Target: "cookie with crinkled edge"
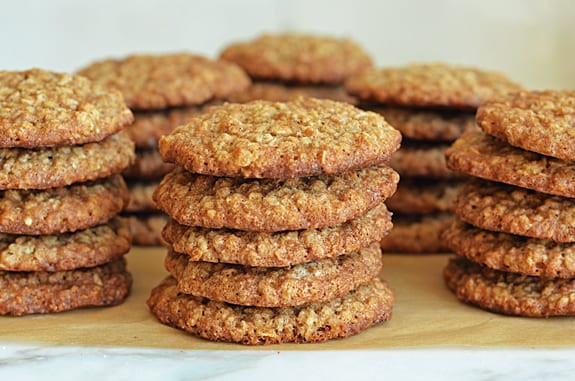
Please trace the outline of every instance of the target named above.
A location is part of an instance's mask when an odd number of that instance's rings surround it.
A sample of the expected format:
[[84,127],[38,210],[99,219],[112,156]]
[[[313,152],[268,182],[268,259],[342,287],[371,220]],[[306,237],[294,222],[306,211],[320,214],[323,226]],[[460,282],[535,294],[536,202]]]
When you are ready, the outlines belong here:
[[167,244],[162,237],[162,230],[170,218],[162,213],[136,213],[134,214],[128,214],[124,215],[129,220],[133,238],[132,241],[133,245],[142,246],[167,246]]
[[321,99],[328,99],[352,104],[356,104],[357,100],[348,94],[342,86],[324,85],[299,85],[291,83],[289,84],[277,82],[255,82],[247,89],[227,97],[230,102],[240,103],[244,103],[256,100],[263,100],[275,102],[283,102],[297,99],[299,97],[309,97]]
[[364,214],[378,205],[394,193],[399,177],[390,167],[382,166],[347,172],[337,175],[326,175],[279,180],[269,179],[246,179],[234,177],[225,178],[192,174],[181,168],[177,168],[163,179],[153,195],[158,208],[182,225],[219,229],[226,228],[249,231],[266,232],[321,228],[340,224]]
[[500,140],[485,134],[480,131],[466,133],[453,144],[446,152],[447,165],[451,170],[461,172],[473,176],[535,190],[539,192],[575,198],[575,165],[571,162],[557,159],[530,152],[511,146]]
[[231,94],[247,88],[250,84],[250,79],[240,67],[232,63],[219,60],[212,60],[202,56],[185,53],[177,54],[147,55],[133,55],[120,59],[111,59],[95,62],[79,71],[78,74],[85,76],[106,87],[119,90],[123,95],[129,107],[136,110],[161,109],[169,107],[189,105],[198,105],[210,100],[224,98]]
[[547,91],[525,91],[513,93],[506,96],[487,100],[481,104],[477,112],[477,122],[485,132],[505,141],[511,145],[531,151],[569,161],[575,160],[575,148],[573,144],[575,137],[575,91]]
[[355,72],[371,66],[371,58],[362,48],[350,39],[289,33],[272,35],[265,34],[253,40],[231,44],[223,50],[220,57],[225,60],[236,63],[246,70],[251,77],[261,79],[267,79],[303,83],[320,83],[339,84]]
[[445,153],[449,145],[441,144],[429,144],[413,141],[407,141],[402,144],[401,148],[390,158],[389,165],[394,169],[403,177],[422,177],[436,179],[454,179],[461,178],[462,175],[448,169],[446,164]]
[[558,242],[575,242],[575,199],[548,195],[530,190],[486,181],[476,180],[462,185],[453,204],[453,212],[464,221],[477,227],[488,230],[497,231],[528,237],[552,240]]
[[209,340],[258,345],[291,342],[305,343],[320,342],[354,335],[374,325],[391,319],[394,295],[385,282],[377,278],[342,297],[325,303],[315,303],[297,307],[270,308],[238,306],[179,293],[175,279],[168,277],[161,284],[154,288],[147,302],[150,309],[160,322]]
[[107,224],[94,227],[72,233],[65,233],[58,235],[43,235],[37,236],[0,234],[0,270],[9,271],[47,271],[51,272],[69,270],[86,267],[92,267],[118,259],[130,250],[131,240],[130,228],[126,219],[115,218]]
[[131,274],[126,270],[126,263],[123,258],[109,263],[95,267],[55,272],[0,272],[0,288],[2,292],[0,296],[0,315],[10,315],[15,316],[52,313],[62,312],[79,308],[109,306],[122,303],[129,293],[132,282]]
[[143,150],[136,150],[136,157],[134,163],[121,173],[126,179],[141,180],[149,180],[160,179],[166,174],[173,170],[174,166],[173,164],[164,162],[159,152],[155,149],[147,149]]
[[163,236],[176,252],[185,253],[193,260],[198,261],[231,263],[257,267],[280,267],[319,260],[353,252],[383,238],[392,229],[391,216],[384,204],[381,204],[364,215],[333,227],[282,232],[278,233],[247,232],[238,230],[216,229],[208,229],[181,225],[171,219],[164,229]]
[[33,235],[48,234],[56,234],[80,230],[106,223],[121,211],[127,205],[129,195],[127,187],[120,174],[93,182],[75,184],[67,187],[53,188],[45,190],[12,190],[0,191],[0,233]]
[[177,128],[170,134],[160,139],[159,148],[164,160],[175,163],[194,173],[218,176],[239,176],[249,178],[285,178],[332,174],[369,167],[385,162],[398,149],[401,139],[400,133],[385,122],[384,118],[375,113],[362,111],[346,103],[308,98],[298,98],[297,100],[283,103],[279,102],[255,101],[242,104],[230,103],[210,108],[207,112],[191,119],[189,124]]
[[388,208],[395,213],[404,214],[427,214],[448,212],[457,194],[458,182],[452,182],[421,179],[407,179],[400,180],[396,193],[386,201]]
[[465,112],[454,110],[442,110],[390,107],[370,107],[371,110],[380,114],[385,118],[388,123],[401,132],[404,138],[418,140],[442,142],[449,142],[455,140],[465,132],[471,130],[478,128],[475,122],[475,114],[471,112]]
[[125,211],[128,212],[150,212],[157,211],[157,208],[153,199],[153,194],[159,183],[159,179],[155,181],[141,182],[129,182],[128,187],[130,195],[130,199]]
[[354,289],[376,277],[382,267],[381,250],[376,245],[346,255],[285,267],[251,267],[229,264],[191,261],[189,255],[170,252],[165,261],[166,268],[178,282],[180,292],[217,301],[246,306],[273,307],[299,306],[304,304],[326,302],[344,296]]
[[558,243],[553,241],[522,237],[505,233],[488,231],[474,227],[461,221],[454,217],[442,232],[442,238],[453,252],[472,261],[497,270],[524,274],[528,275],[555,278],[575,278],[575,245],[571,243]]
[[448,213],[438,213],[440,214],[418,215],[402,215],[398,214],[393,216],[393,228],[390,232],[380,243],[383,253],[401,253],[414,254],[439,253],[448,252],[449,248],[446,245],[440,238],[440,233],[449,217]]
[[503,314],[519,316],[534,317],[567,316],[575,314],[575,279],[556,279],[523,275],[494,270],[474,263],[464,258],[455,258],[450,260],[443,274],[448,287],[460,301],[476,305],[483,309]]
[[24,71],[0,71],[0,148],[29,148],[76,145],[99,141],[116,132],[133,122],[133,115],[125,104],[122,96],[119,92],[106,89],[82,77],[36,69]]
[[26,149],[20,148],[0,148],[0,189],[45,189],[66,186],[75,183],[95,180],[111,176],[121,172],[133,163],[135,156],[133,143],[123,130],[99,142],[76,146],[63,146],[51,148]]
[[347,80],[345,86],[347,91],[352,95],[366,102],[374,102],[411,107],[442,107],[469,110],[475,110],[483,100],[496,96],[523,89],[521,85],[514,82],[501,73],[469,67],[451,65],[443,63],[414,63],[404,67],[370,68],[354,75]]

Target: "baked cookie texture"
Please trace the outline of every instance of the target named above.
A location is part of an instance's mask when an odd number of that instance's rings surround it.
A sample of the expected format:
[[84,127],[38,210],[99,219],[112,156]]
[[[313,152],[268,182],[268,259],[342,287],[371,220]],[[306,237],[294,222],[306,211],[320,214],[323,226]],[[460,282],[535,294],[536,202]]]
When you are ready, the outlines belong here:
[[414,254],[439,253],[443,253],[449,251],[449,247],[441,240],[440,235],[445,223],[449,218],[449,214],[445,213],[436,213],[434,214],[410,215],[398,215],[393,217],[393,228],[387,236],[383,238],[380,244],[384,253],[410,253]]
[[279,34],[277,35],[263,35],[254,40],[232,44],[223,50],[220,57],[225,60],[233,62],[245,69],[251,77],[261,79],[272,79],[286,82],[339,84],[351,75],[371,65],[371,59],[367,53],[355,43],[348,39],[298,34]]
[[402,178],[422,178],[444,180],[454,179],[462,177],[460,173],[452,171],[447,167],[445,153],[448,148],[448,144],[429,144],[412,141],[406,141],[402,146],[390,159],[389,165],[399,173]]
[[391,214],[383,203],[364,215],[339,225],[318,229],[309,229],[271,233],[224,229],[210,229],[181,225],[171,219],[163,231],[163,236],[176,252],[185,253],[194,261],[230,263],[256,267],[285,267],[334,257],[356,251],[382,239],[392,229]]
[[444,271],[444,275],[447,285],[461,301],[477,305],[481,308],[504,314],[519,316],[536,317],[562,316],[575,314],[575,279],[558,279],[523,275],[495,270],[479,265],[464,258],[457,258],[450,260]]
[[360,110],[350,105],[329,100],[299,99],[291,102],[277,102],[255,101],[243,104],[224,104],[192,119],[189,124],[177,128],[170,134],[160,139],[159,149],[164,161],[177,163],[191,172],[217,176],[239,176],[253,178],[286,178],[339,173],[369,167],[383,163],[398,149],[401,139],[400,133],[387,124],[381,115]]
[[130,195],[130,199],[128,204],[124,210],[127,212],[148,212],[157,211],[157,208],[153,199],[153,194],[159,182],[130,182],[128,185]]
[[477,114],[477,122],[486,133],[505,141],[509,144],[526,150],[561,159],[571,161],[575,160],[575,148],[572,143],[575,136],[575,91],[527,91],[517,92],[496,98],[487,100],[479,108]]
[[269,179],[247,179],[236,177],[218,177],[193,174],[181,168],[176,169],[164,178],[154,193],[154,199],[158,207],[181,224],[219,229],[226,228],[249,231],[272,232],[289,230],[312,229],[337,225],[364,214],[378,205],[394,193],[399,176],[390,168],[384,165],[336,175],[324,175],[283,180]]
[[256,345],[292,342],[303,343],[321,342],[331,339],[341,338],[356,334],[376,324],[390,319],[394,299],[391,291],[385,282],[377,278],[360,287],[343,297],[324,303],[314,303],[296,307],[271,308],[239,306],[210,300],[180,293],[175,279],[168,277],[160,285],[153,289],[147,303],[152,312],[161,322],[210,340]]
[[515,91],[522,90],[521,86],[500,73],[482,70],[476,68],[450,65],[442,63],[422,63],[402,67],[378,68],[370,68],[358,73],[347,80],[345,86],[350,94],[364,101],[411,107],[432,107],[468,110],[474,110],[485,99]]
[[457,182],[439,182],[427,179],[411,179],[409,178],[399,183],[397,190],[392,197],[387,200],[386,204],[397,213],[411,215],[425,215],[429,214],[449,212],[453,202],[456,197],[459,183]]
[[120,303],[128,296],[132,282],[132,277],[126,269],[126,263],[123,258],[97,267],[53,272],[14,272],[0,271],[0,287],[3,291],[0,295],[0,315],[10,315],[15,316],[61,312],[83,307],[112,306]]
[[174,168],[174,165],[163,161],[158,151],[154,149],[136,150],[136,158],[134,163],[123,171],[123,176],[128,179],[139,180],[148,180],[157,182]]
[[356,104],[357,100],[348,94],[342,86],[336,85],[306,85],[290,83],[286,84],[279,82],[255,82],[247,89],[231,95],[227,98],[230,102],[239,103],[244,103],[256,100],[262,100],[276,102],[284,102],[294,100],[301,97],[324,99],[328,99],[351,104]]
[[133,244],[140,246],[167,246],[166,242],[162,239],[162,230],[168,221],[168,216],[162,213],[154,212],[152,213],[145,213],[125,214],[125,217],[129,220],[133,237]]
[[181,54],[147,55],[134,55],[121,59],[109,59],[94,63],[82,69],[78,73],[108,88],[119,90],[123,95],[128,106],[132,109],[139,110],[162,109],[170,107],[186,105],[199,105],[211,100],[224,98],[228,95],[249,87],[250,80],[243,70],[233,63],[213,60],[193,54],[179,53]]
[[17,72],[9,71],[0,71],[0,148],[30,148],[77,145],[99,141],[116,132],[133,122],[133,115],[127,107],[121,94],[116,91],[110,91],[82,77],[36,69]]

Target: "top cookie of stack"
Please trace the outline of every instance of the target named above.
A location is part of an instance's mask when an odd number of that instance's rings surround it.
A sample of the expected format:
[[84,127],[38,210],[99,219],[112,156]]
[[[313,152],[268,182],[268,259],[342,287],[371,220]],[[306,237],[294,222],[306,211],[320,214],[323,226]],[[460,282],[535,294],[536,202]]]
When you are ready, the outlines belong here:
[[245,102],[253,100],[286,101],[295,99],[300,96],[329,99],[351,103],[355,103],[355,99],[347,94],[342,87],[343,82],[353,74],[371,65],[371,58],[360,46],[348,39],[298,34],[282,34],[278,35],[264,35],[254,40],[229,45],[221,54],[221,58],[239,65],[256,81],[249,89],[236,94],[229,99],[234,102]]
[[347,91],[359,98],[365,107],[382,114],[389,123],[401,131],[405,139],[400,149],[389,164],[401,174],[401,181],[397,192],[388,203],[390,210],[398,213],[394,221],[395,229],[382,243],[382,249],[393,252],[439,252],[447,249],[439,238],[439,231],[446,218],[461,176],[447,169],[444,155],[449,143],[457,138],[465,131],[475,128],[474,112],[481,100],[521,88],[502,74],[471,68],[438,64],[414,64],[404,67],[376,69],[370,68],[351,77],[346,83]]
[[473,180],[461,188],[454,203],[453,211],[457,215],[444,231],[443,238],[460,258],[450,260],[444,274],[448,285],[462,301],[476,304],[485,309],[506,314],[538,317],[575,315],[575,176],[575,151],[573,147],[575,112],[575,91],[523,91],[484,101],[477,111],[477,121],[482,130],[464,134],[446,151],[449,168],[485,180]]
[[377,277],[381,264],[381,254],[377,242],[391,229],[390,214],[383,203],[395,190],[399,175],[383,164],[399,146],[401,135],[376,114],[362,111],[348,104],[327,100],[301,99],[285,103],[260,101],[214,106],[203,115],[199,115],[160,140],[160,151],[163,158],[180,166],[164,178],[154,194],[158,206],[172,217],[163,234],[172,247],[166,260],[166,266],[172,275],[153,291],[147,304],[161,321],[208,339],[255,344],[287,342],[313,342],[351,335],[389,318],[393,301],[392,293]]
[[128,228],[122,220],[113,218],[126,206],[128,196],[126,186],[119,173],[134,161],[134,147],[127,133],[121,130],[134,119],[119,92],[109,91],[82,77],[34,69],[21,72],[0,71],[0,190],[0,229],[3,245],[0,255],[0,280],[2,291],[0,314],[22,314],[56,312],[86,306],[118,304],[129,292],[131,278],[121,257],[129,250],[131,239]]
[[163,162],[157,150],[158,139],[171,131],[177,126],[186,123],[189,118],[201,112],[209,105],[227,98],[230,94],[245,90],[250,84],[249,78],[238,66],[232,63],[211,60],[200,56],[184,53],[160,55],[133,55],[120,60],[106,60],[94,63],[78,72],[99,83],[122,92],[129,107],[135,111],[135,123],[127,129],[136,144],[137,161],[124,174],[129,180],[131,201],[127,208],[134,233],[134,243],[142,245],[157,245],[161,243],[161,229],[166,221],[165,215],[158,213],[151,195],[162,177],[172,169],[172,165]]

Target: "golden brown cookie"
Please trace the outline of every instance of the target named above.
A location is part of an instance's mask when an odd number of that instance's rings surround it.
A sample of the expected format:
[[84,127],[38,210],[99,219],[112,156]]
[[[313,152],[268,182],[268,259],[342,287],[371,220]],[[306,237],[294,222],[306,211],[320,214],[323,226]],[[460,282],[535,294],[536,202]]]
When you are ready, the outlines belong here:
[[575,198],[575,165],[571,162],[548,157],[513,147],[480,131],[466,133],[459,139],[446,151],[447,165],[450,169],[473,176],[535,190],[540,192]]
[[96,180],[120,173],[132,163],[135,157],[133,144],[125,132],[121,131],[100,142],[87,144],[79,146],[65,146],[50,148],[29,149],[17,148],[0,148],[0,189],[45,189],[70,185],[74,183]]
[[227,97],[230,102],[240,103],[244,103],[256,100],[263,100],[277,102],[284,102],[297,99],[299,97],[309,97],[321,99],[328,99],[353,104],[357,103],[356,99],[348,94],[342,86],[324,85],[309,85],[287,84],[276,82],[257,82],[252,84],[249,88]]
[[485,132],[518,147],[545,155],[571,161],[575,160],[575,147],[573,143],[575,136],[575,91],[548,91],[525,91],[513,93],[506,96],[488,100],[479,107],[477,114],[477,122]]
[[0,315],[10,315],[17,316],[33,314],[55,313],[79,308],[116,305],[122,302],[127,296],[130,290],[132,282],[131,274],[126,270],[126,263],[124,259],[120,259],[113,262],[92,268],[55,272],[12,272],[0,271]]
[[140,213],[136,214],[131,214],[125,215],[129,220],[133,237],[132,245],[143,246],[166,246],[166,242],[162,239],[162,230],[168,221],[168,217],[161,213]]
[[222,229],[208,229],[181,225],[171,219],[163,232],[163,236],[171,245],[176,252],[187,253],[192,260],[198,261],[231,263],[257,267],[280,267],[319,260],[353,252],[369,245],[373,242],[381,240],[392,228],[391,217],[383,203],[364,215],[333,227],[272,233],[250,232]]
[[422,177],[436,179],[453,179],[462,177],[459,173],[449,170],[446,165],[445,152],[448,148],[448,145],[436,144],[429,144],[413,141],[407,141],[402,144],[401,148],[390,158],[389,165],[393,168],[403,177]]
[[76,145],[99,141],[117,132],[133,121],[133,115],[124,102],[122,95],[118,92],[105,89],[80,76],[75,76],[36,69],[24,71],[0,71],[0,147],[5,148],[16,147],[31,148],[66,145]]
[[575,245],[571,243],[561,243],[533,238],[529,238],[498,232],[489,231],[477,228],[463,222],[454,217],[442,232],[442,238],[454,253],[465,257],[472,261],[497,270],[524,274],[528,275],[555,278],[575,278]]
[[241,104],[226,104],[210,108],[207,112],[192,119],[189,124],[177,128],[170,134],[161,138],[159,148],[164,160],[181,165],[191,172],[217,176],[239,176],[253,178],[286,178],[317,175],[322,173],[331,174],[378,165],[388,160],[391,154],[398,149],[401,139],[400,133],[385,122],[384,118],[375,113],[362,111],[348,104],[326,100],[301,98],[286,103],[257,101]]
[[433,180],[413,179],[403,179],[399,182],[397,190],[394,194],[386,203],[390,210],[395,213],[404,214],[430,214],[435,213],[448,212],[457,194],[458,182],[450,182]]
[[72,185],[67,187],[55,188],[40,191],[36,190],[14,190],[0,191],[0,233],[33,235],[46,234],[56,234],[79,230],[106,223],[116,215],[127,205],[129,195],[127,187],[121,176],[116,175],[109,178],[93,182]]
[[116,89],[122,92],[129,107],[133,109],[161,109],[169,107],[189,105],[198,105],[210,100],[224,98],[228,95],[249,87],[250,81],[246,73],[233,63],[213,60],[200,56],[183,53],[178,54],[150,55],[134,55],[118,60],[110,59],[96,62],[82,69],[78,73],[110,88]]
[[381,247],[384,253],[403,253],[414,254],[437,253],[448,252],[449,248],[446,245],[440,238],[440,234],[443,227],[450,215],[446,213],[441,214],[419,215],[394,215],[393,220],[394,227],[389,234],[381,242]]
[[125,210],[127,212],[146,212],[157,211],[157,208],[153,199],[153,194],[160,181],[151,181],[149,182],[132,182],[128,183],[128,187],[130,195],[130,200]]
[[191,106],[172,108],[164,110],[144,111],[135,112],[135,119],[134,123],[126,128],[126,130],[135,144],[137,149],[155,149],[160,137],[168,134],[179,125],[183,125],[188,123],[189,119],[205,111],[209,107],[218,103],[214,102],[209,102],[200,106]]
[[390,319],[394,300],[393,294],[386,283],[377,278],[353,291],[345,296],[326,303],[317,303],[296,307],[270,308],[237,306],[179,293],[175,279],[169,277],[153,290],[147,303],[153,314],[163,323],[180,329],[205,339],[254,345],[294,342],[304,343],[319,342],[354,335],[376,324]]
[[381,251],[377,245],[350,254],[287,267],[251,267],[229,264],[191,261],[189,255],[170,252],[166,258],[165,267],[177,281],[180,292],[217,301],[246,306],[271,307],[299,306],[309,303],[327,302],[343,296],[377,276],[382,266]]
[[283,180],[261,179],[225,178],[192,174],[178,167],[163,179],[153,195],[156,205],[180,224],[218,229],[225,228],[249,231],[270,232],[289,230],[312,229],[337,225],[365,214],[394,193],[399,176],[390,168],[384,165],[356,171],[352,171],[337,175],[327,175]]
[[131,234],[127,220],[116,218],[107,224],[71,233],[65,233],[58,235],[45,235],[35,236],[0,234],[0,270],[13,271],[57,271],[72,270],[77,268],[92,267],[118,259],[130,250],[131,240]]
[[348,92],[363,101],[374,102],[412,107],[444,107],[469,110],[477,108],[482,100],[495,96],[523,89],[520,85],[515,83],[501,73],[486,71],[471,67],[449,65],[444,63],[419,63],[401,67],[371,68],[360,72],[348,79],[345,85]]
[[123,172],[123,176],[128,179],[141,180],[146,180],[161,179],[166,174],[173,170],[174,165],[163,161],[159,152],[155,149],[147,149],[143,150],[137,150],[136,155],[135,162]]
[[236,63],[246,70],[251,77],[262,79],[267,79],[303,83],[324,83],[337,84],[341,83],[352,74],[364,68],[371,66],[371,58],[360,46],[348,39],[298,34],[280,34],[276,35],[263,35],[254,40],[229,45],[221,54],[221,58]]
[[575,279],[559,279],[536,277],[498,271],[474,263],[463,258],[450,259],[444,271],[444,277],[448,286],[461,301],[477,305],[481,308],[495,312],[510,315],[534,317],[562,316],[575,314]]
[[453,212],[466,222],[483,229],[542,239],[547,239],[559,242],[575,242],[575,200],[567,198],[548,195],[525,189],[506,185],[477,180],[462,185],[453,205]]
[[382,115],[390,125],[399,130],[404,138],[419,140],[449,142],[455,140],[466,131],[477,129],[474,113],[450,110],[417,109],[411,108],[386,107],[384,108],[372,108],[372,110]]

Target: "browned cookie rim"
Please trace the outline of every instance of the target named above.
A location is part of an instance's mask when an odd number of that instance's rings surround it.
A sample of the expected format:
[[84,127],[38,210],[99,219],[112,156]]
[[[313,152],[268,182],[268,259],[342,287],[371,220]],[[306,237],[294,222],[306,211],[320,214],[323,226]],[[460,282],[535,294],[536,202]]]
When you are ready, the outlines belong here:
[[449,146],[445,144],[436,144],[417,141],[404,141],[400,149],[394,153],[388,163],[393,168],[403,177],[418,177],[442,180],[448,180],[460,178],[462,177],[460,173],[452,171],[447,167],[445,153]]
[[135,246],[167,246],[167,244],[162,237],[162,230],[170,218],[162,213],[137,213],[123,215],[129,219],[131,229],[133,237],[132,244]]
[[459,182],[455,181],[442,181],[416,178],[418,179],[402,178],[399,183],[396,191],[393,196],[386,200],[387,205],[392,212],[402,214],[412,214],[419,215],[448,212],[457,194]]
[[575,278],[575,244],[569,243],[559,243],[547,240],[523,237],[500,232],[494,232],[474,227],[454,217],[442,232],[441,237],[453,252],[470,260],[496,270],[518,273],[526,275],[554,278]]
[[164,238],[173,248],[176,252],[185,253],[193,260],[199,261],[231,263],[257,267],[281,267],[318,260],[352,252],[379,240],[392,229],[391,216],[384,204],[381,204],[364,215],[333,227],[274,233],[250,232],[234,230],[218,230],[183,226],[173,220],[169,221],[162,233]]
[[419,215],[406,215],[396,214],[393,218],[393,228],[388,235],[381,240],[380,245],[384,254],[389,253],[394,254],[398,253],[413,254],[430,254],[445,253],[450,250],[440,238],[440,233],[443,228],[445,222],[449,217],[449,213],[437,213],[439,214]]
[[287,267],[251,267],[232,264],[191,261],[189,256],[171,251],[166,258],[165,267],[177,281],[180,292],[217,301],[238,305],[262,307],[279,307],[300,306],[305,304],[327,302],[347,294],[354,289],[376,277],[382,267],[381,252],[377,244],[353,253]]
[[394,193],[399,176],[390,167],[383,166],[348,172],[338,175],[331,175],[283,180],[260,179],[224,178],[192,174],[181,168],[177,168],[163,179],[153,195],[158,208],[182,225],[195,226],[218,229],[225,228],[249,231],[269,232],[318,228],[337,225],[366,213]]
[[129,294],[132,282],[132,276],[126,269],[126,259],[122,258],[112,262],[92,268],[55,272],[0,272],[0,287],[2,291],[2,298],[0,302],[0,315],[7,315],[18,316],[34,314],[56,313],[79,308],[109,306],[121,303]]
[[106,224],[71,233],[64,233],[60,235],[52,235],[30,236],[0,234],[0,271],[42,271],[53,272],[92,267],[113,261],[121,257],[130,250],[132,238],[128,222],[120,218],[115,218]]
[[[230,342],[253,345],[274,344],[288,342],[320,342],[354,335],[374,325],[390,319],[394,300],[393,294],[385,282],[377,278],[353,291],[345,296],[327,303],[310,304],[299,307],[269,308],[237,306],[182,294],[178,292],[175,279],[168,277],[159,285],[153,289],[147,304],[154,315],[164,324],[172,326],[208,340]],[[326,319],[330,309],[339,311],[334,319]],[[223,320],[232,319],[241,321],[243,324],[226,324]],[[306,320],[314,324],[308,327],[304,325]],[[319,316],[319,320],[310,318]]]
[[77,145],[100,141],[110,135],[116,133],[133,121],[133,115],[127,107],[121,94],[117,91],[106,89],[82,77],[68,74],[51,72],[39,69],[33,69],[25,71],[0,71],[0,148],[30,148]]
[[144,149],[140,150],[136,150],[136,155],[134,163],[123,171],[122,175],[127,179],[136,180],[149,180],[160,179],[174,168],[174,165],[169,163],[164,162],[159,152],[155,149]]
[[476,305],[483,309],[498,313],[509,315],[533,317],[565,316],[575,314],[575,279],[557,279],[536,277],[505,272],[491,269],[474,263],[464,258],[459,257],[450,259],[443,273],[448,288],[453,292],[459,300]]
[[106,223],[121,211],[127,205],[129,196],[127,186],[120,175],[115,175],[111,177],[92,182],[75,184],[65,187],[53,188],[45,190],[14,190],[0,191],[0,233],[33,235],[46,234],[56,234],[79,230]]

